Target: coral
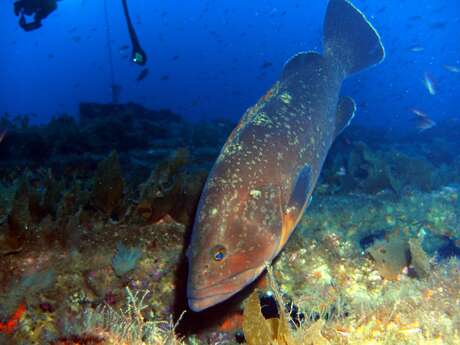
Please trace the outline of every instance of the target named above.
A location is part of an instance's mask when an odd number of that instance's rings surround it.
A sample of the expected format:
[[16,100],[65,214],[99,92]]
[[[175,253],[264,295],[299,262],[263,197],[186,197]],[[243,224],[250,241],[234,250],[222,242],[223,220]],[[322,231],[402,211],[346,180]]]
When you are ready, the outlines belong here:
[[17,290],[25,290],[29,296],[36,293],[41,292],[52,286],[55,280],[56,275],[54,270],[51,269],[49,270],[34,272],[30,274],[23,277]]
[[29,345],[50,344],[53,339],[59,334],[54,323],[53,317],[49,313],[31,314],[31,310],[29,310],[25,317],[21,320],[20,324],[13,337],[16,340],[15,344],[25,345]]
[[62,196],[62,193],[64,189],[64,185],[63,181],[56,181],[53,175],[51,170],[49,169],[46,173],[44,184],[45,191],[42,200],[42,208],[45,210],[46,214],[50,214],[55,219],[59,202]]
[[32,222],[29,206],[29,187],[27,179],[27,174],[24,174],[18,185],[14,198],[12,202],[11,210],[8,216],[8,231],[4,245],[6,248],[2,249],[3,254],[9,251],[13,252],[20,250],[26,236],[28,231],[29,233]]
[[422,155],[410,155],[392,148],[384,147],[377,149],[372,148],[364,142],[357,142],[349,154],[346,164],[340,164],[342,161],[339,156],[334,160],[331,159],[331,168],[336,170],[330,171],[327,175],[330,181],[339,179],[335,172],[338,170],[338,166],[342,166],[346,165],[346,174],[340,178],[342,191],[345,192],[358,188],[367,192],[378,192],[385,189],[393,190],[397,195],[401,195],[409,186],[425,191],[431,190],[433,186],[432,172],[435,170],[432,164]]
[[[44,292],[52,286],[55,280],[55,275],[54,271],[40,271],[24,276],[20,281],[10,285],[4,293],[0,295],[0,304],[2,308],[0,310],[0,320],[5,318],[6,322],[0,322],[0,333],[17,336],[17,332],[22,335],[24,332],[28,334],[26,338],[36,337],[38,339],[40,331],[34,335],[30,335],[31,329],[24,327],[31,322],[27,316],[28,312],[26,306],[36,299],[39,294]],[[25,344],[38,344],[41,342],[25,342]]]
[[0,322],[0,333],[7,334],[12,334],[20,321],[20,320],[22,316],[26,310],[26,308],[24,304],[20,304],[17,309],[11,317],[5,322]]
[[148,179],[140,188],[140,201],[136,211],[147,223],[156,222],[168,214],[176,220],[188,225],[191,224],[201,191],[205,181],[207,174],[199,171],[195,172],[191,172],[187,171],[186,166],[190,160],[190,155],[188,149],[178,149],[170,158],[159,163]]
[[80,183],[76,182],[69,188],[64,192],[62,197],[58,205],[57,210],[57,217],[58,222],[64,223],[68,221],[68,217],[75,215],[84,205],[88,204],[90,197],[89,193],[83,189]]
[[202,189],[205,183],[207,176],[207,172],[203,171],[200,171],[189,174],[185,174],[182,184],[182,188],[181,193],[176,202],[171,209],[170,214],[175,220],[183,224],[190,225],[193,221],[196,209]]
[[142,255],[140,249],[132,247],[127,247],[121,243],[118,243],[116,253],[112,259],[112,267],[117,276],[122,277],[126,275],[129,272],[135,269],[139,260]]
[[113,269],[110,265],[105,267],[91,270],[85,274],[85,281],[90,289],[95,293],[98,298],[104,299],[108,296],[113,294],[115,289],[118,285],[117,277],[113,273]]
[[156,222],[170,212],[181,193],[183,174],[180,173],[189,157],[188,150],[177,150],[171,158],[160,163],[159,164],[145,183],[141,185],[140,200],[137,210],[140,215],[148,222]]
[[[196,126],[167,111],[154,112],[133,104],[117,105],[82,105],[79,121],[64,115],[44,125],[27,125],[27,118],[0,119],[9,133],[0,146],[0,304],[0,321],[7,325],[22,304],[27,308],[11,334],[0,334],[0,343],[21,345],[94,343],[119,344],[141,343],[142,334],[154,344],[177,341],[172,335],[173,323],[160,321],[169,319],[170,314],[185,306],[185,271],[183,255],[199,195],[209,170],[233,124],[220,120]],[[285,310],[272,321],[264,320],[260,313],[268,317],[264,304],[253,297],[248,319],[257,320],[258,329],[246,324],[249,342],[255,342],[250,333],[264,329],[280,343],[293,340],[297,344],[326,343],[348,345],[362,344],[389,345],[459,344],[458,292],[460,288],[458,259],[447,259],[460,254],[459,195],[460,158],[455,156],[456,134],[452,131],[448,140],[430,134],[394,141],[380,132],[364,130],[353,126],[336,141],[315,190],[314,200],[285,248],[273,264],[279,290],[277,311]],[[181,321],[181,331],[189,344],[235,344],[233,331],[242,321],[237,298],[199,315],[191,313]],[[114,149],[119,159],[95,178],[93,174]],[[129,313],[128,299],[143,300],[140,312]],[[122,261],[117,274],[112,264],[116,260]],[[124,249],[113,252],[118,242],[124,243]],[[378,252],[379,245],[396,256]],[[396,230],[402,235],[397,240],[390,237]],[[118,185],[114,199],[110,188]],[[95,180],[102,191],[97,196]],[[200,325],[199,329],[193,325],[194,317]],[[123,289],[129,286],[132,297]]]
[[108,216],[113,216],[119,207],[123,196],[124,183],[121,171],[119,160],[116,151],[112,151],[112,153],[105,159],[101,161],[98,165],[95,177],[94,189],[92,195],[92,201],[95,207],[106,214]]
[[409,185],[423,191],[430,191],[433,185],[432,180],[432,172],[434,169],[431,163],[426,159],[422,157],[410,156],[401,152],[395,151],[390,151],[385,153],[385,155],[382,160],[389,163],[389,178],[392,188],[397,194],[401,195],[405,188]]

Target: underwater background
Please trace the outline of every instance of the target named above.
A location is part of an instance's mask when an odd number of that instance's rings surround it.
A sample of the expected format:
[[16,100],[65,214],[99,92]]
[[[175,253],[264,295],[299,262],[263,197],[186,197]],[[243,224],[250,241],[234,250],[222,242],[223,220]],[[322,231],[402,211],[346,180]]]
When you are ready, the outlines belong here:
[[356,100],[357,111],[350,125],[334,141],[315,187],[313,200],[281,254],[260,279],[227,301],[202,312],[192,312],[187,306],[187,252],[201,191],[225,141],[246,111],[268,97],[266,93],[279,78],[287,59],[301,51],[322,51],[323,25],[327,0],[303,1],[169,1],[127,0],[130,17],[147,60],[144,65],[132,62],[132,47],[121,0],[61,0],[38,29],[25,32],[19,25],[12,0],[1,2],[0,69],[0,344],[250,344],[460,344],[460,113],[458,105],[460,85],[460,2],[452,0],[352,1],[376,29],[386,50],[383,62],[347,78],[340,93]]
[[[104,9],[105,3],[108,11],[115,81],[122,86],[121,102],[134,101],[154,109],[167,108],[192,119],[224,117],[238,120],[244,111],[256,101],[278,77],[286,60],[299,51],[321,49],[322,20],[327,1],[189,1],[178,6],[173,0],[154,3],[147,1],[130,1],[130,12],[144,50],[148,53],[150,75],[141,82],[135,82],[140,70],[138,66],[129,63],[129,48],[121,49],[130,42],[121,6],[118,1],[59,1],[59,9],[45,20],[43,28],[33,32],[23,32],[17,24],[18,18],[12,14],[12,1],[0,3],[2,16],[1,55],[0,105],[3,112],[36,114],[39,122],[48,120],[51,116],[66,113],[76,117],[80,101],[107,102],[111,100],[110,77]],[[459,85],[458,76],[444,67],[459,65],[459,45],[458,41],[460,4],[455,1],[407,1],[356,1],[355,5],[367,15],[379,32],[386,48],[386,60],[380,67],[346,80],[344,92],[357,100],[359,107],[356,123],[382,127],[387,131],[393,129],[411,130],[409,108],[420,108],[435,120],[458,117],[454,104]],[[437,87],[437,97],[430,97],[423,85],[424,72],[432,75]]]

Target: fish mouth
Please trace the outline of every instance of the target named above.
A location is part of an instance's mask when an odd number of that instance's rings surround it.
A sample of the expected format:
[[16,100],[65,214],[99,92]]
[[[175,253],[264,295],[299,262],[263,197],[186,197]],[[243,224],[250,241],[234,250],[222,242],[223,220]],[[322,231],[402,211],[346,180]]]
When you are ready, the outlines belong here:
[[226,300],[240,291],[246,286],[253,282],[260,274],[264,270],[265,266],[253,268],[236,274],[210,286],[199,288],[191,288],[188,292],[188,304],[191,310],[195,312],[198,312],[208,308]]

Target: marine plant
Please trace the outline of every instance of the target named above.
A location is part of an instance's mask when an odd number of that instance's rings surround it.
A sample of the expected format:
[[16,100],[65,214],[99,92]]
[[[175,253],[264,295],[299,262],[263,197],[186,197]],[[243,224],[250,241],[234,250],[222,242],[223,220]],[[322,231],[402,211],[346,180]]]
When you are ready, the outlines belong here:
[[277,305],[279,317],[275,318],[265,319],[262,313],[257,291],[253,292],[246,302],[244,310],[243,329],[245,336],[248,345],[323,345],[329,344],[328,340],[322,336],[321,331],[325,322],[324,318],[311,323],[307,320],[295,328],[291,327],[290,318],[284,306],[284,302],[280,290],[275,281],[271,267],[267,267],[268,276],[271,290],[273,293]]
[[97,336],[105,340],[104,344],[145,345],[180,345],[185,344],[176,335],[174,330],[181,318],[175,323],[171,320],[167,321],[159,321],[152,311],[146,312],[148,308],[147,299],[151,292],[147,290],[134,292],[126,286],[125,290],[126,296],[126,307],[117,310],[107,305],[93,309],[87,309],[84,314],[81,330],[84,334]]
[[116,151],[112,151],[110,155],[99,163],[96,172],[94,189],[92,195],[93,205],[108,216],[115,216],[120,205],[123,195],[124,183],[121,171],[118,155]]
[[115,273],[118,277],[122,277],[129,272],[135,269],[140,258],[141,258],[142,254],[141,249],[134,247],[128,247],[124,245],[121,241],[117,246],[116,254],[112,257],[112,267]]

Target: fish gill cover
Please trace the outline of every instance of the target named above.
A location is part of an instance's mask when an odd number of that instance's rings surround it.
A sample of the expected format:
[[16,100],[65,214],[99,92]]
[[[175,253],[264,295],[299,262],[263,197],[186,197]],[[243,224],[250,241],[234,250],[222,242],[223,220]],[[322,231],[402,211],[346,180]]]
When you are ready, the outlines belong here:
[[[460,3],[406,0],[397,2],[324,0],[212,1],[163,2],[63,0],[15,0],[1,2],[0,107],[0,344],[307,344],[459,344],[460,238],[460,122],[457,99],[460,82]],[[231,298],[198,313],[190,310],[187,301],[187,279],[199,281],[201,272],[188,278],[187,257],[208,256],[217,264],[225,263],[232,253],[226,242],[189,252],[193,226],[201,221],[197,211],[205,183],[220,155],[235,154],[253,133],[256,146],[264,148],[265,168],[253,170],[268,181],[277,178],[272,163],[282,161],[280,182],[292,188],[279,189],[273,182],[252,186],[245,195],[248,207],[221,212],[216,198],[205,213],[225,225],[231,211],[236,223],[255,215],[256,225],[263,224],[273,232],[259,238],[250,232],[239,248],[255,248],[247,261],[258,264],[256,257],[272,244],[280,254],[271,262],[269,278],[264,275]],[[328,6],[334,3],[362,19],[367,31],[349,21],[344,30],[334,31],[347,16],[327,21],[327,33],[350,35],[356,46],[344,44],[351,39],[329,41],[322,36]],[[324,101],[324,90],[330,91],[331,72],[352,71],[357,61],[379,61],[381,43],[385,48],[385,62],[350,77]],[[327,154],[318,151],[325,164],[299,164],[295,152],[310,157],[327,142],[317,133],[330,134],[319,114],[332,114],[335,140]],[[283,125],[286,141],[261,129]],[[310,134],[298,135],[301,119],[312,124]],[[332,64],[310,51],[335,53]],[[240,163],[259,160],[255,146]],[[215,196],[233,200],[230,184]],[[217,226],[205,239],[231,232]],[[253,132],[240,130],[250,120],[257,124]],[[242,168],[235,163],[227,167],[226,173]],[[375,49],[360,51],[372,41]],[[299,68],[315,60],[314,68]],[[288,206],[267,212],[275,204]],[[293,217],[303,204],[307,210]],[[246,265],[242,255],[235,262]],[[318,105],[330,105],[317,113]],[[292,121],[282,121],[293,113]]]

